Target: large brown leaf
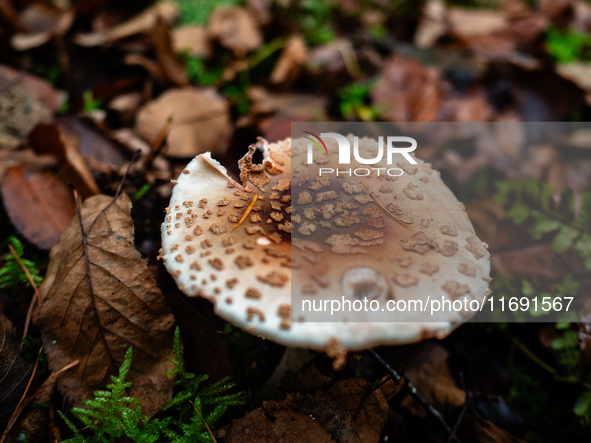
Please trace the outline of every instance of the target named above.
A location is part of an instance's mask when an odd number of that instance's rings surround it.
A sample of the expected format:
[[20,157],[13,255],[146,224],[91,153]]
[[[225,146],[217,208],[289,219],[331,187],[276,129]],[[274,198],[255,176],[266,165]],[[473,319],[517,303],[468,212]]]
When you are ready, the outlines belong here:
[[85,249],[78,220],[73,221],[52,250],[46,279],[41,287],[42,303],[36,314],[37,325],[41,328],[44,350],[48,357],[50,368],[54,371],[77,359],[81,362],[59,381],[59,389],[76,403],[92,395],[93,391],[104,386],[122,363],[126,350],[133,345],[133,364],[127,380],[133,384],[127,393],[140,399],[146,413],[152,415],[160,409],[170,397],[172,389],[172,379],[164,375],[171,367],[174,319],[151,273],[133,243],[133,222],[130,216],[131,203],[127,195],[122,195],[106,210],[101,214],[111,201],[111,197],[99,195],[90,198],[82,205],[81,214],[85,231],[89,231]]

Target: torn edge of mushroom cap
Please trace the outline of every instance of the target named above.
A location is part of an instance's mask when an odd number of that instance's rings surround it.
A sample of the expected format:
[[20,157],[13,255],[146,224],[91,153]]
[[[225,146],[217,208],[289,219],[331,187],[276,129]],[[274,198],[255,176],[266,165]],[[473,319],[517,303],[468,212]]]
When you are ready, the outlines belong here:
[[[162,249],[160,257],[182,291],[191,296],[201,296],[212,302],[218,315],[250,332],[288,346],[321,350],[336,356],[348,350],[355,351],[375,346],[413,343],[429,337],[443,338],[459,325],[448,322],[416,323],[389,323],[385,322],[365,323],[353,322],[331,323],[291,322],[291,270],[289,266],[291,243],[269,240],[280,231],[269,229],[278,227],[279,222],[261,223],[263,203],[269,205],[269,194],[283,175],[272,167],[261,169],[259,165],[254,165],[271,180],[266,189],[244,179],[242,171],[251,161],[255,148],[263,151],[263,165],[278,166],[271,158],[279,152],[283,155],[290,154],[291,139],[271,144],[260,138],[256,145],[252,145],[241,163],[242,185],[231,178],[224,167],[207,153],[199,155],[189,163],[176,182],[162,228]],[[262,197],[246,222],[233,231],[254,200],[254,195]],[[291,179],[290,167],[286,167],[287,179]]]

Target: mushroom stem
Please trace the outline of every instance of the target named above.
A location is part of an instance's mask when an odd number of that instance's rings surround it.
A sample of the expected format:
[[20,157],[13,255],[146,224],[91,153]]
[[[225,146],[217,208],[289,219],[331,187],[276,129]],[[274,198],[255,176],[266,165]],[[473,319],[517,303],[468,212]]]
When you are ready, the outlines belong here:
[[[460,443],[457,437],[452,432],[452,431],[441,414],[428,403],[418,392],[409,380],[406,380],[406,384],[408,388],[410,397],[414,399],[423,409],[437,421],[439,422],[449,435],[452,435],[453,439],[456,443]],[[402,381],[402,377],[382,359],[380,355],[375,350],[371,349],[368,351],[396,381]]]

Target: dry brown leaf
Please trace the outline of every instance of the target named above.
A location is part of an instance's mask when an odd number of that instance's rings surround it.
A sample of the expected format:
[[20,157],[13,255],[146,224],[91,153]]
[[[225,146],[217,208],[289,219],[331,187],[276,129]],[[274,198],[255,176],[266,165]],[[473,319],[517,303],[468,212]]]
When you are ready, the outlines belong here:
[[37,95],[26,88],[18,84],[18,79],[12,80],[0,78],[0,149],[14,149],[21,145],[29,132],[38,122],[50,122],[52,119],[52,111]]
[[382,116],[391,121],[433,121],[437,119],[442,100],[442,81],[439,72],[434,68],[424,66],[415,60],[408,60],[395,55],[386,65],[382,71],[377,84],[371,94],[373,102],[381,111]]
[[524,441],[516,438],[501,428],[497,426],[490,421],[485,419],[477,414],[475,414],[475,426],[474,424],[475,431],[470,429],[471,432],[465,434],[469,435],[473,432],[475,432],[475,438],[478,443],[524,443]]
[[270,82],[274,84],[280,84],[284,85],[294,80],[299,74],[301,66],[308,60],[308,50],[304,40],[301,36],[295,35],[290,37],[286,43],[282,53],[270,76]]
[[89,168],[84,158],[77,149],[75,138],[65,136],[59,126],[55,124],[40,123],[29,134],[28,139],[28,143],[38,154],[52,154],[69,167],[60,174],[65,182],[71,182],[74,186],[85,198],[100,193],[100,191]]
[[[425,342],[416,346],[413,355],[403,363],[408,378],[427,402],[444,415],[447,415],[465,403],[465,392],[456,386],[447,364],[448,352],[442,346],[429,342]],[[408,397],[402,403],[421,416],[424,412],[412,398]]]
[[233,51],[237,56],[242,57],[261,46],[263,42],[263,38],[260,30],[255,20],[252,16],[245,8],[237,6],[230,6],[217,8],[210,17],[208,28],[208,33],[211,39],[216,40],[223,46]]
[[25,166],[26,170],[30,172],[37,172],[57,166],[59,162],[53,155],[36,155],[34,151],[30,149],[23,149],[25,150],[9,151],[0,150],[0,182],[2,179],[7,169],[14,166]]
[[26,388],[34,366],[34,362],[27,361],[19,355],[19,340],[14,333],[12,323],[0,313],[0,423],[6,423],[10,418],[22,395]]
[[450,32],[456,36],[467,39],[477,36],[487,35],[504,29],[508,26],[509,22],[506,16],[502,13],[497,11],[451,7],[448,11],[448,19],[450,23]]
[[163,2],[157,2],[152,6],[130,20],[101,32],[96,32],[84,34],[79,34],[74,37],[74,41],[79,45],[87,47],[99,46],[108,43],[116,41],[133,35],[152,32],[159,18],[163,18],[164,22],[170,25],[178,18],[178,5],[174,2],[165,1]]
[[185,66],[174,51],[172,43],[168,24],[163,19],[159,17],[157,21],[152,35],[158,61],[167,79],[173,84],[177,86],[186,86],[189,82],[186,71]]
[[251,412],[241,419],[234,421],[228,432],[227,443],[264,441],[268,443],[281,442],[303,442],[378,443],[387,418],[388,406],[383,392],[379,389],[372,392],[364,379],[352,378],[340,381],[327,391],[314,394],[288,394],[287,399],[281,402],[265,402],[262,407]]
[[174,29],[172,32],[172,43],[175,53],[185,52],[191,56],[208,58],[211,54],[212,50],[208,37],[206,28],[201,26],[193,25],[189,25]]
[[433,46],[439,38],[443,36],[448,31],[447,10],[444,0],[429,0],[424,6],[417,30],[414,37],[414,44],[420,48],[427,48]]
[[70,29],[75,17],[74,9],[65,10],[57,7],[41,3],[35,3],[24,9],[20,16],[20,22],[29,32],[13,34],[10,41],[13,48],[18,51],[23,51],[38,47],[46,43],[55,36],[63,36]]
[[127,394],[141,400],[144,413],[151,415],[158,411],[171,396],[173,380],[164,373],[171,368],[174,319],[147,265],[134,246],[133,237],[134,226],[130,215],[131,205],[129,198],[123,194],[102,213],[112,200],[111,196],[99,195],[87,199],[80,210],[85,232],[96,222],[88,234],[86,253],[77,218],[72,222],[50,254],[50,261],[45,282],[41,285],[42,303],[35,313],[36,324],[41,329],[44,348],[51,370],[56,371],[78,358],[80,363],[69,371],[67,377],[60,377],[58,384],[60,390],[75,403],[79,403],[81,399],[91,397],[94,390],[104,387],[119,368],[129,347],[133,345],[133,362],[127,381],[133,383]]
[[203,89],[191,87],[169,90],[153,101],[144,106],[138,113],[136,122],[138,134],[151,144],[155,143],[161,134],[162,129],[167,125],[169,120],[172,119],[167,139],[167,155],[174,157],[193,157],[208,150],[218,157],[225,154],[233,128],[230,121],[229,108],[228,102],[213,89]]
[[353,378],[338,382],[327,392],[342,406],[347,410],[353,419],[353,430],[359,441],[363,443],[377,443],[380,439],[384,427],[386,423],[388,408],[388,404],[381,388],[371,392],[365,380],[360,378]]
[[241,419],[233,422],[232,426],[226,436],[225,443],[253,443],[257,442],[274,443],[337,443],[323,427],[312,417],[308,414],[297,412],[289,409],[285,409],[273,402],[269,402],[262,407],[254,410]]
[[0,88],[4,88],[9,84],[15,83],[29,91],[36,96],[51,109],[55,112],[63,103],[67,97],[65,92],[56,90],[50,83],[43,79],[34,75],[18,70],[6,65],[0,65]]
[[[66,154],[69,154],[68,161],[77,171],[78,168],[95,169],[101,171],[119,169],[127,165],[128,158],[122,149],[98,130],[87,124],[82,120],[73,116],[61,116],[56,119],[57,124],[65,142]],[[91,171],[88,171],[83,174],[85,179],[92,179]]]
[[71,192],[67,185],[49,172],[35,173],[27,172],[23,166],[15,166],[7,170],[2,183],[2,196],[5,208],[12,223],[25,238],[42,249],[50,249],[57,243],[61,234],[66,229],[76,212]]

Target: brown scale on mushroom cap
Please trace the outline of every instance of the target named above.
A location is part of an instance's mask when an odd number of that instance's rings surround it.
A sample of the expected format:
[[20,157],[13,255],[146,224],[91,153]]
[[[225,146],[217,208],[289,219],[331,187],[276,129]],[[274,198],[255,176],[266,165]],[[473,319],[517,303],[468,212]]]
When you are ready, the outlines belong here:
[[[433,336],[443,337],[468,317],[462,312],[425,321],[425,314],[408,316],[408,322],[380,322],[356,323],[345,316],[336,322],[310,323],[286,317],[286,306],[290,306],[292,289],[296,300],[307,297],[322,300],[344,295],[353,299],[365,296],[376,297],[381,301],[438,298],[468,297],[480,300],[487,294],[490,266],[489,254],[476,235],[464,209],[430,166],[417,158],[418,165],[401,163],[404,174],[399,177],[380,176],[354,177],[317,176],[317,167],[339,168],[336,145],[327,140],[330,155],[316,156],[314,166],[306,163],[307,144],[301,139],[270,143],[260,140],[240,162],[240,184],[229,177],[225,169],[207,153],[196,157],[180,175],[165,215],[174,221],[163,225],[163,261],[180,288],[189,296],[202,296],[213,302],[218,315],[252,332],[286,345],[328,351],[360,350],[374,346],[409,343]],[[360,147],[368,149],[367,159],[377,145],[374,140],[360,139]],[[253,165],[252,158],[256,149],[263,151],[263,163]]]

